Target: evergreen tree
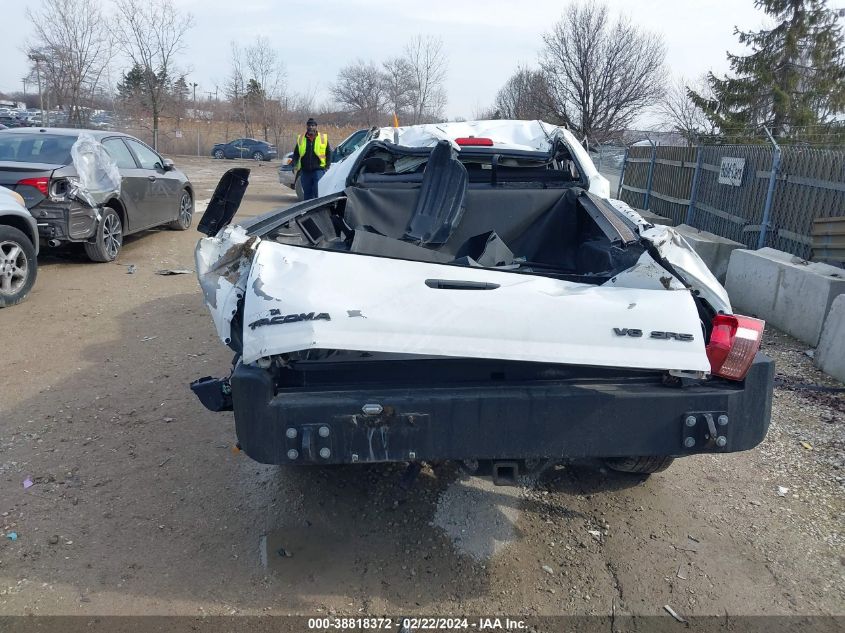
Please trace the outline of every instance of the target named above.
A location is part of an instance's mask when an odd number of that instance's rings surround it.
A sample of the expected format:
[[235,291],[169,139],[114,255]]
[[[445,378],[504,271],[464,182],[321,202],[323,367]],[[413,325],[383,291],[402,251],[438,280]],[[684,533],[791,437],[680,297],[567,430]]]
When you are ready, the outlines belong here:
[[755,0],[755,6],[764,11],[775,24],[772,29],[746,32],[736,30],[739,41],[752,49],[749,55],[727,54],[733,76],[720,78],[709,72],[707,79],[713,95],[709,99],[692,90],[688,94],[695,104],[702,108],[724,138],[733,142],[743,142],[761,127],[768,127],[777,138],[812,141],[821,127],[832,123],[836,115],[845,111],[845,56],[842,45],[842,32],[834,12],[828,8],[825,0]]
[[173,84],[172,88],[174,100],[181,105],[182,105],[190,99],[191,91],[186,81],[184,76],[180,76]]
[[121,100],[126,101],[140,97],[143,91],[144,81],[144,73],[143,69],[140,65],[135,64],[123,75],[122,80],[117,86],[118,96]]
[[248,80],[246,87],[246,98],[249,104],[254,107],[260,106],[263,102],[265,98],[265,91],[259,82],[254,78]]

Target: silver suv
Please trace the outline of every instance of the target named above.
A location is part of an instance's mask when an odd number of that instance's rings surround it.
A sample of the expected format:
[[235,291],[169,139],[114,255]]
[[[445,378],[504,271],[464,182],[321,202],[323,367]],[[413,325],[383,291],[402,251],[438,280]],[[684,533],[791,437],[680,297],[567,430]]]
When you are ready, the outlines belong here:
[[23,199],[20,195],[0,186],[0,308],[11,306],[23,300],[33,287],[37,276],[38,232],[35,220],[24,205]]

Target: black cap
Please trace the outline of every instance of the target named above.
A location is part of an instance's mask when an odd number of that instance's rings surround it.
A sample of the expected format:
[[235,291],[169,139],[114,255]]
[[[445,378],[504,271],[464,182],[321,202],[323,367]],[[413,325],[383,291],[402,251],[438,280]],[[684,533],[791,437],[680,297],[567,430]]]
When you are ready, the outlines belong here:
[[317,121],[313,118],[309,118],[306,123],[306,125],[312,125],[312,124],[316,126],[317,125]]

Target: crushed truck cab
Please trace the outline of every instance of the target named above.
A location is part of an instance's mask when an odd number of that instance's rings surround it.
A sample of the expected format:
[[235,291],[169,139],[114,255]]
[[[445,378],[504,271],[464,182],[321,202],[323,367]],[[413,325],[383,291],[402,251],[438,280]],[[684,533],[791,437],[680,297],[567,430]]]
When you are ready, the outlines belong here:
[[314,464],[441,460],[510,464],[587,457],[606,458],[621,468],[652,473],[679,455],[749,450],[764,439],[770,419],[773,363],[759,351],[763,322],[732,313],[728,295],[683,238],[670,227],[652,226],[622,202],[607,199],[606,185],[568,131],[539,122],[481,122],[405,128],[375,136],[339,166],[320,198],[230,225],[248,183],[248,169],[231,170],[221,181],[199,228],[208,235],[197,244],[197,274],[220,338],[237,353],[227,378],[201,378],[191,386],[208,409],[233,410],[239,444],[250,457],[264,463]]

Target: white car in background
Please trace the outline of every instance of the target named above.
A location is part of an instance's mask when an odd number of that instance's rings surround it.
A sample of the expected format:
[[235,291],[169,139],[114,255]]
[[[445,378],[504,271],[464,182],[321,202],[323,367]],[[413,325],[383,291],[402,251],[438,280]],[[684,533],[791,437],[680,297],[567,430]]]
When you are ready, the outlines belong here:
[[536,121],[480,121],[384,129],[322,178],[319,198],[229,226],[248,181],[248,169],[232,170],[224,176],[198,228],[207,235],[196,250],[198,278],[220,338],[238,354],[227,378],[200,378],[191,387],[210,410],[233,410],[240,445],[250,457],[264,463],[304,464],[460,460],[479,473],[484,463],[498,480],[512,478],[524,466],[546,460],[587,457],[604,459],[614,469],[642,474],[662,471],[676,456],[749,450],[764,438],[769,424],[774,364],[759,352],[763,322],[733,313],[728,295],[686,241],[671,227],[650,225],[624,203],[609,199],[608,181],[598,173],[585,150],[566,129]]

